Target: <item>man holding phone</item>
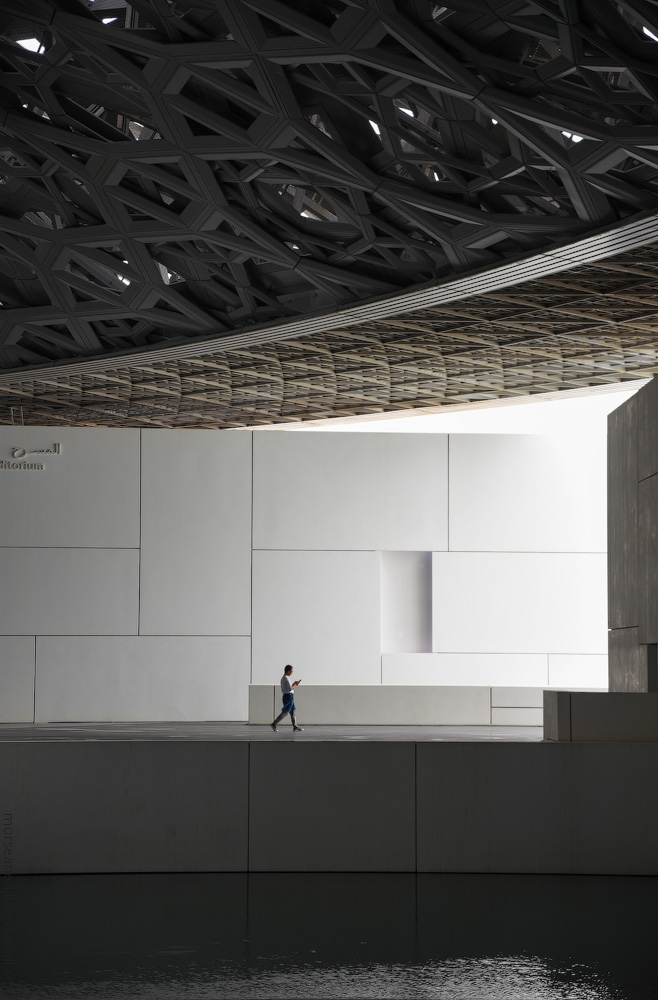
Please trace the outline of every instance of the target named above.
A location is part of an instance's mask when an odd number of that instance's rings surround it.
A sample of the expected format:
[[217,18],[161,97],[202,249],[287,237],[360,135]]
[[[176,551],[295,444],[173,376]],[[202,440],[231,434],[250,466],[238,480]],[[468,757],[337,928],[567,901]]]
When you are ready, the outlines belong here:
[[294,700],[294,690],[301,682],[301,680],[291,682],[291,676],[293,672],[293,665],[285,665],[284,674],[281,679],[281,687],[283,699],[283,706],[281,712],[271,725],[272,731],[277,732],[278,723],[283,719],[286,714],[290,713],[294,733],[304,731],[296,724],[296,712]]

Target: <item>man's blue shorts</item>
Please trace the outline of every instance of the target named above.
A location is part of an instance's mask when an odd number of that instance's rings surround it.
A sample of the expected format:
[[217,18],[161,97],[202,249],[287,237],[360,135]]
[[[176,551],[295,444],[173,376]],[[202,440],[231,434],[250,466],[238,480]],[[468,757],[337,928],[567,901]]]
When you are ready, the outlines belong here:
[[294,696],[290,693],[283,694],[283,704],[282,708],[284,713],[289,713],[295,710]]

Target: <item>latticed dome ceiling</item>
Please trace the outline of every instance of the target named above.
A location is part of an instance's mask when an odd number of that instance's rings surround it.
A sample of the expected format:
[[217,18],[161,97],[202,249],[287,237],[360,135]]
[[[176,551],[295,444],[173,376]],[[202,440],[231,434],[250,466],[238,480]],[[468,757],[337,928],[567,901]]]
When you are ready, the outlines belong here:
[[328,313],[485,269],[658,211],[658,2],[650,0],[455,0],[448,7],[425,0],[131,0],[0,0],[0,367],[14,371],[200,342]]

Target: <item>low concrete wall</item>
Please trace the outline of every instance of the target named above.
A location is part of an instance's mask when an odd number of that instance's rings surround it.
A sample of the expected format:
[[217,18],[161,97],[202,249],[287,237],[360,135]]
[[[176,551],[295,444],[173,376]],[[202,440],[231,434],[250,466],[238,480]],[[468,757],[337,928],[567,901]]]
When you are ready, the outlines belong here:
[[5,827],[11,831],[11,873],[254,871],[473,872],[658,874],[658,797],[647,792],[647,778],[658,770],[658,744],[493,743],[386,741],[309,742],[302,740],[257,742],[183,741],[144,742],[3,743],[0,767],[0,809]]
[[[522,687],[385,685],[302,685],[295,694],[300,723],[323,725],[509,725],[542,726],[542,688]],[[281,693],[278,685],[249,685],[249,724],[269,724],[281,709]]]
[[558,742],[658,742],[658,693],[653,693],[544,691],[544,731],[545,739]]

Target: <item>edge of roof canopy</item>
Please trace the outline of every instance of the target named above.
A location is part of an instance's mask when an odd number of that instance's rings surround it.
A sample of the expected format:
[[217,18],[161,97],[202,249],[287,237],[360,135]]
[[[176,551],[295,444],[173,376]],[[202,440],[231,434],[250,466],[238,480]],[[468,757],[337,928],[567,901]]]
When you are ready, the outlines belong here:
[[0,386],[32,382],[63,373],[67,375],[133,367],[144,362],[172,360],[219,354],[264,343],[287,340],[343,328],[376,319],[381,320],[408,312],[430,308],[498,290],[596,262],[658,241],[658,212],[651,211],[577,240],[544,249],[526,256],[427,287],[367,302],[341,310],[280,324],[246,328],[234,334],[186,341],[174,345],[144,349],[74,362],[63,361],[52,365],[32,366],[0,374]]

